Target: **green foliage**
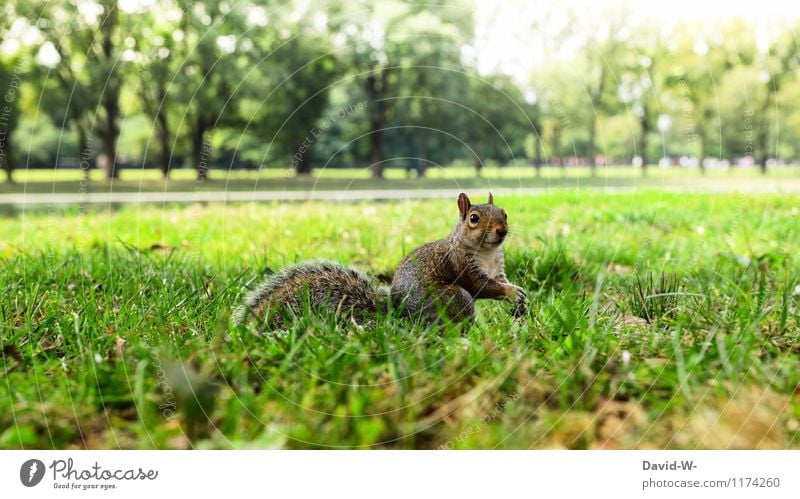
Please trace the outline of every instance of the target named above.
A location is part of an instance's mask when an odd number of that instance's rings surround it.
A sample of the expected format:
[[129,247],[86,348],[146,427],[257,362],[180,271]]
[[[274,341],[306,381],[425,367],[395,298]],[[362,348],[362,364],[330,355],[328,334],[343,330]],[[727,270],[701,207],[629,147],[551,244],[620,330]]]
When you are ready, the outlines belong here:
[[[19,122],[22,78],[20,72],[21,66],[20,61],[13,58],[4,58],[0,54],[0,102],[0,170],[4,171],[9,182],[13,181],[13,171],[18,160],[15,156],[14,135]],[[3,40],[0,36],[0,44]]]
[[[172,167],[210,165],[228,168],[294,165],[303,174],[318,166],[371,166],[374,176],[382,177],[383,165],[419,169],[457,164],[483,165],[519,163],[556,164],[592,163],[595,157],[629,165],[637,155],[647,164],[680,156],[736,162],[749,156],[765,168],[768,160],[792,161],[798,158],[800,111],[797,104],[797,25],[771,29],[768,47],[743,19],[731,18],[711,24],[685,21],[668,27],[637,20],[625,6],[575,6],[521,7],[520,18],[533,14],[531,58],[537,61],[531,75],[523,74],[510,63],[486,70],[487,56],[479,51],[497,35],[487,32],[493,10],[460,0],[415,4],[397,0],[284,2],[156,0],[150,7],[108,0],[80,7],[68,0],[11,1],[1,9],[16,40],[1,40],[0,85],[18,60],[26,74],[7,135],[16,136],[22,123],[35,123],[28,136],[48,149],[32,151],[38,167],[75,162],[82,156],[100,160],[115,156],[126,164],[157,165],[166,176]],[[60,141],[52,142],[50,124],[65,132]],[[18,164],[28,151],[15,151]]]
[[[249,130],[266,142],[266,148],[258,159],[259,162],[269,161],[292,166],[301,173],[309,173],[313,153],[321,134],[325,134],[333,120],[319,123],[329,103],[328,95],[337,78],[342,76],[342,71],[337,66],[337,59],[326,39],[315,32],[307,32],[276,44],[269,58],[261,61],[257,70],[248,75],[246,85],[249,100],[244,105]],[[265,53],[270,53],[270,47],[259,47]],[[348,103],[343,112],[358,103]],[[301,25],[297,28],[309,29]]]

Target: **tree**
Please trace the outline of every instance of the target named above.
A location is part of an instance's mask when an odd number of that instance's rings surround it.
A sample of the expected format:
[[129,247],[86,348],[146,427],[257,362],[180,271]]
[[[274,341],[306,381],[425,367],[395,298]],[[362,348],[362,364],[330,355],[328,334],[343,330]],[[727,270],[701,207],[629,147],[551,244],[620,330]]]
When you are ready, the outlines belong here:
[[2,90],[2,97],[0,101],[0,167],[5,173],[7,183],[14,183],[13,174],[16,159],[14,153],[13,134],[17,127],[19,119],[19,96],[21,80],[19,74],[21,59],[9,57],[5,59],[0,59],[0,90]]
[[[16,158],[14,157],[13,134],[17,127],[19,114],[19,95],[21,79],[18,73],[21,67],[21,59],[18,54],[6,55],[0,54],[0,167],[5,173],[7,183],[14,183],[13,174]],[[14,19],[13,7],[9,4],[5,4],[0,10],[6,19]],[[0,33],[0,46],[4,43],[7,31],[3,29]]]
[[488,158],[505,164],[525,155],[525,143],[528,133],[538,133],[532,127],[530,105],[524,100],[521,92],[510,77],[503,75],[493,75],[483,78],[473,76],[470,81],[470,107],[473,112],[465,124],[465,134],[473,150],[476,172],[479,176],[482,167]]
[[403,93],[397,87],[400,72],[405,68],[411,70],[446,56],[450,60],[451,46],[460,47],[467,33],[471,33],[471,17],[454,1],[443,1],[429,5],[417,5],[391,0],[383,2],[380,9],[376,9],[371,1],[361,0],[347,5],[357,5],[341,22],[334,26],[342,40],[341,45],[346,48],[344,60],[353,71],[355,80],[361,88],[369,107],[369,118],[367,135],[369,140],[368,157],[373,178],[383,178],[383,172],[386,123],[396,115],[397,100],[391,98]]
[[767,130],[769,117],[763,108],[769,97],[758,70],[751,66],[736,66],[722,75],[718,83],[719,109],[719,117],[722,125],[721,142],[724,157],[734,164],[738,156],[748,156],[753,157],[760,153],[759,136]]
[[[797,56],[797,38],[800,33],[800,25],[785,32],[776,40],[763,50],[759,51],[755,58],[755,64],[759,71],[759,76],[763,86],[762,98],[759,111],[762,117],[758,121],[760,125],[757,129],[755,138],[756,160],[763,174],[767,174],[767,163],[770,151],[768,142],[770,137],[771,128],[770,124],[779,117],[770,111],[773,106],[777,109],[778,97],[783,89],[792,82],[796,80],[796,73],[800,63]],[[773,155],[778,156],[777,144]]]
[[213,150],[208,135],[220,125],[241,125],[241,118],[238,112],[238,101],[243,94],[238,88],[248,64],[248,50],[237,50],[245,44],[246,36],[240,39],[238,35],[245,32],[245,13],[243,7],[231,11],[228,3],[217,0],[204,0],[197,2],[186,0],[176,0],[182,13],[179,23],[180,42],[175,44],[175,57],[181,62],[174,80],[176,98],[174,103],[185,110],[176,130],[176,134],[183,132],[189,137],[192,167],[197,170],[197,180],[202,181],[207,178],[212,158]]
[[157,147],[157,159],[159,168],[165,180],[169,177],[173,163],[174,139],[172,124],[174,117],[169,116],[172,109],[176,107],[175,89],[173,83],[179,68],[176,50],[177,40],[181,40],[176,20],[180,15],[170,2],[159,2],[156,9],[149,8],[135,13],[140,21],[139,28],[147,34],[142,33],[135,37],[135,62],[139,79],[135,84],[136,92],[140,100],[142,109],[152,121]]
[[580,73],[572,62],[553,61],[541,68],[535,75],[534,88],[537,98],[538,108],[542,114],[542,140],[547,156],[555,160],[565,169],[570,157],[585,157],[587,153],[588,126],[580,126],[594,119],[594,110],[587,104],[585,90],[579,77]]
[[248,127],[255,131],[265,144],[270,157],[286,158],[298,175],[311,175],[313,167],[313,151],[321,134],[327,133],[331,120],[320,121],[328,105],[328,96],[335,79],[342,73],[341,69],[337,69],[337,60],[327,39],[324,35],[324,27],[318,19],[317,27],[303,21],[293,22],[288,18],[279,22],[283,26],[291,25],[294,35],[289,39],[261,37],[257,41],[261,52],[270,55],[258,64],[257,70],[248,77],[247,93],[243,105],[244,115],[248,117]]
[[102,150],[97,159],[98,167],[105,171],[107,178],[118,178],[117,149],[117,140],[119,136],[118,120],[120,113],[119,97],[123,80],[118,69],[119,59],[118,49],[119,7],[116,0],[105,0],[102,6],[104,16],[99,27],[99,41],[100,50],[92,64],[87,67],[92,82],[96,82],[95,89],[101,89],[100,99],[100,105],[104,111],[98,127],[102,142]]
[[[701,172],[705,172],[705,159],[707,155],[708,139],[713,129],[714,109],[715,102],[713,73],[704,65],[704,57],[709,47],[705,43],[679,34],[675,36],[677,40],[676,47],[670,53],[670,66],[666,82],[678,104],[678,110],[687,143],[696,148],[696,154]],[[686,32],[687,36],[691,34],[691,30]]]
[[541,176],[541,169],[544,164],[543,125],[543,114],[540,101],[533,92],[526,100],[528,104],[526,108],[530,127],[533,129],[525,136],[526,152],[526,156],[533,161],[537,176]]
[[68,99],[69,107],[62,122],[71,121],[78,133],[81,154],[88,150],[88,136],[91,131],[96,131],[102,140],[101,152],[97,159],[98,166],[105,171],[107,178],[118,177],[117,153],[119,98],[123,80],[119,50],[121,43],[119,8],[116,0],[104,0],[99,3],[86,4],[76,13],[73,5],[65,0],[18,3],[22,15],[36,25],[43,38],[38,59],[40,63],[53,71],[62,94]]
[[657,29],[653,26],[645,25],[640,28],[632,38],[629,50],[625,52],[621,60],[621,75],[618,83],[617,96],[620,102],[626,105],[635,116],[638,128],[635,152],[641,159],[643,176],[647,174],[647,168],[650,162],[649,153],[649,137],[656,128],[656,122],[661,113],[660,97],[663,91],[661,66],[665,57]]
[[695,147],[701,172],[704,172],[705,159],[711,155],[711,146],[716,145],[716,153],[712,155],[720,159],[725,156],[723,133],[723,124],[718,110],[723,103],[719,96],[718,80],[730,70],[738,65],[751,63],[755,55],[755,48],[749,37],[750,30],[742,24],[730,24],[717,36],[702,36],[702,26],[694,24],[680,25],[673,35],[673,45],[667,53],[664,70],[664,82],[676,99],[687,142]]
[[462,124],[464,111],[462,102],[470,87],[461,58],[461,48],[463,41],[459,29],[427,11],[422,11],[405,21],[416,28],[417,38],[413,46],[405,43],[398,45],[398,55],[401,65],[397,69],[397,86],[398,100],[394,103],[398,108],[398,126],[411,126],[410,139],[416,142],[417,172],[423,175],[431,160],[433,144],[439,143],[437,150],[441,151],[459,135],[458,125]]
[[[76,156],[84,179],[88,179],[90,170],[94,161],[94,138],[91,121],[93,116],[94,101],[90,91],[80,79],[73,78],[66,65],[60,65],[52,70],[45,68],[40,68],[30,73],[31,81],[39,93],[31,108],[45,113],[53,124],[62,130],[72,128],[77,138],[75,145]],[[65,144],[61,145],[59,139],[59,155],[62,149],[68,150],[72,149]]]
[[776,107],[779,111],[781,120],[783,125],[779,131],[773,134],[772,138],[779,147],[778,156],[786,158],[800,158],[800,80],[792,79],[784,84],[776,96]]
[[624,10],[612,10],[600,13],[603,22],[597,23],[594,16],[572,14],[575,19],[581,19],[583,23],[576,23],[572,36],[581,48],[577,65],[581,73],[586,95],[592,111],[592,116],[587,125],[587,155],[592,174],[596,175],[596,149],[598,122],[602,116],[614,112],[617,104],[616,79],[619,72],[619,57],[625,43],[624,38],[626,31],[622,29],[626,25],[627,14]]

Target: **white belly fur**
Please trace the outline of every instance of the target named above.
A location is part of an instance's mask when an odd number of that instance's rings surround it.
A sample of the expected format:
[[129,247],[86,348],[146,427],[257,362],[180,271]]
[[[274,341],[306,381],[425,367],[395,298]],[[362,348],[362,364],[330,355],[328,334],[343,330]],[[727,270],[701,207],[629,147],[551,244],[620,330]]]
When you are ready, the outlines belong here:
[[482,268],[490,278],[495,278],[503,272],[504,261],[502,248],[482,248],[477,251],[476,255],[476,259],[481,268]]

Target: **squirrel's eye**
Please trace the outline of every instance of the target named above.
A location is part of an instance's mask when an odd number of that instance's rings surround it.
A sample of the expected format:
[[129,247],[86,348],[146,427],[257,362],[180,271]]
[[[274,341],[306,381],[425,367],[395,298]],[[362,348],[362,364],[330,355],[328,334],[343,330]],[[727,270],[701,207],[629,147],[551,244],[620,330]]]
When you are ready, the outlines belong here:
[[472,214],[470,217],[470,222],[474,224],[478,222],[479,220],[479,216],[476,214]]
[[508,218],[507,213],[503,212],[504,218],[506,221]]

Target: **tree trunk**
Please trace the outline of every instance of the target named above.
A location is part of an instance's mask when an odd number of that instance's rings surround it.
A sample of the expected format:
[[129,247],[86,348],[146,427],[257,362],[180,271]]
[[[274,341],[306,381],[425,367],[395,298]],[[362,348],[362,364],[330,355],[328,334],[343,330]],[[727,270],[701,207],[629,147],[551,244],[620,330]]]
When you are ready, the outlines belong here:
[[115,89],[107,88],[103,95],[102,101],[105,112],[105,116],[103,125],[100,130],[102,141],[102,149],[97,161],[98,166],[104,171],[107,179],[115,179],[119,178],[119,169],[117,163],[117,142],[119,134],[119,130],[117,126],[117,122],[119,110],[118,96]]
[[417,171],[417,177],[423,177],[426,169],[429,163],[428,159],[429,155],[429,143],[430,137],[428,131],[423,131],[419,138],[420,144],[420,157],[418,158]]
[[590,121],[588,143],[588,163],[590,167],[592,177],[596,176],[596,158],[595,143],[596,137],[597,119],[594,115]]
[[536,176],[539,177],[541,176],[541,170],[544,162],[542,157],[544,157],[542,139],[538,132],[535,136],[536,145],[535,143],[535,151],[534,164],[536,172]]
[[370,143],[370,169],[372,172],[372,177],[375,179],[383,179],[383,159],[382,129],[382,123],[374,118],[371,120]]
[[474,163],[473,165],[475,169],[476,177],[479,178],[481,177],[482,169],[484,165],[481,157],[479,148],[474,146],[473,150],[474,156]]
[[[118,131],[115,125],[111,123],[111,118],[106,122],[106,127],[111,127],[102,130],[102,146],[101,153],[97,159],[97,164],[105,173],[107,179],[115,179],[119,178],[118,166],[116,162],[116,143],[118,136]],[[107,114],[110,109],[106,109]]]
[[592,177],[596,176],[596,146],[595,146],[597,126],[599,117],[598,114],[601,106],[605,84],[606,69],[605,62],[601,60],[599,76],[596,87],[591,95],[591,101],[593,113],[590,122],[588,151],[589,155],[589,162]]
[[104,123],[102,127],[102,137],[103,143],[101,157],[98,162],[105,172],[108,179],[114,179],[119,178],[117,160],[117,142],[119,134],[117,123],[119,112],[119,93],[120,81],[115,74],[112,63],[115,59],[114,48],[114,33],[116,29],[118,20],[118,9],[115,1],[108,7],[107,14],[100,27],[102,34],[102,39],[101,43],[104,61],[110,66],[109,72],[106,76],[101,102],[105,113]]
[[766,175],[768,171],[767,167],[768,155],[766,151],[760,154],[759,155],[758,164],[760,169],[760,173],[764,175]]
[[10,184],[14,183],[13,175],[14,165],[13,151],[10,133],[10,130],[5,130],[2,136],[0,136],[0,163],[2,163],[2,169],[6,175],[6,181]]
[[648,135],[650,131],[650,120],[646,109],[643,109],[643,113],[640,117],[640,130],[641,136],[639,142],[639,153],[642,163],[642,175],[646,177],[648,162],[648,153],[647,149],[648,145]]
[[771,78],[767,85],[767,95],[761,107],[761,124],[756,138],[759,155],[758,162],[762,175],[767,175],[767,163],[769,156],[769,131],[770,123],[768,114],[770,105],[773,99],[773,96],[778,89],[775,83],[775,79]]
[[700,163],[698,165],[701,175],[705,175],[706,172],[704,162],[706,155],[706,140],[703,134],[698,134],[699,150],[698,158]]
[[159,128],[158,135],[160,146],[159,168],[162,174],[164,180],[169,179],[171,167],[170,160],[170,147],[169,134],[162,129]]
[[196,169],[196,180],[201,183],[208,178],[210,147],[205,141],[206,127],[204,123],[196,123],[191,135],[193,167]]
[[88,181],[90,176],[91,161],[92,157],[92,151],[88,142],[87,133],[84,127],[76,120],[76,125],[78,137],[79,165],[81,172],[82,181]]
[[761,123],[756,134],[755,144],[758,157],[757,158],[757,162],[759,166],[761,174],[766,175],[767,173],[767,163],[769,156],[768,146],[769,128],[769,120],[768,116],[769,103],[771,100],[771,92],[762,105],[760,121]]
[[302,143],[294,148],[295,152],[293,158],[293,162],[297,175],[308,176],[312,175],[312,166],[311,162],[310,151]]
[[562,173],[562,177],[566,175],[566,166],[563,160],[560,147],[561,127],[559,126],[554,126],[552,136],[550,141],[551,145],[551,149],[550,154],[551,160],[557,159]]
[[171,166],[170,161],[171,152],[170,141],[169,125],[165,108],[166,104],[166,90],[161,83],[158,88],[158,97],[156,117],[158,124],[158,138],[160,146],[160,169],[165,180],[169,178]]
[[388,82],[390,70],[387,66],[379,70],[378,77],[375,70],[366,78],[365,83],[366,92],[372,103],[372,111],[370,119],[370,168],[374,179],[383,179],[383,163],[384,159],[383,148],[383,129],[387,113],[387,102],[385,99],[388,89]]

